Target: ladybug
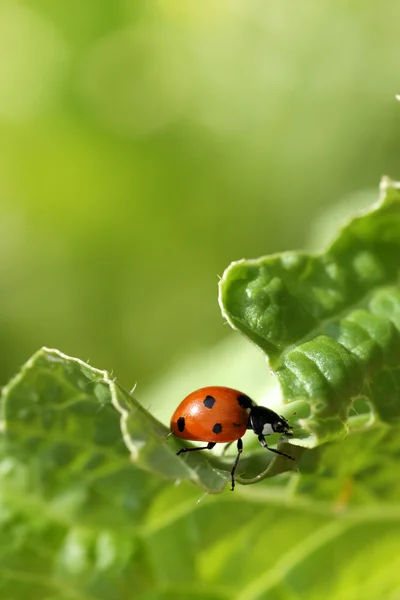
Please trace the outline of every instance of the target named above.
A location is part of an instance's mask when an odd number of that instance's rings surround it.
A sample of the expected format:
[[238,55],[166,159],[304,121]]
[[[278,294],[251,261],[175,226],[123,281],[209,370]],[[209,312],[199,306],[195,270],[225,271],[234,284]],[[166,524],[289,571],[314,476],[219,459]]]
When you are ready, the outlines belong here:
[[217,443],[237,441],[237,449],[238,453],[231,470],[231,488],[233,492],[235,485],[235,473],[243,447],[242,437],[249,428],[257,435],[262,446],[277,454],[293,460],[292,456],[275,449],[269,447],[265,439],[266,435],[277,433],[292,435],[291,428],[287,420],[270,409],[262,406],[257,406],[251,398],[237,390],[226,387],[211,386],[199,389],[188,395],[178,406],[171,419],[171,429],[173,434],[179,438],[187,440],[208,442],[206,446],[185,448],[180,449],[177,454],[208,449],[211,450]]

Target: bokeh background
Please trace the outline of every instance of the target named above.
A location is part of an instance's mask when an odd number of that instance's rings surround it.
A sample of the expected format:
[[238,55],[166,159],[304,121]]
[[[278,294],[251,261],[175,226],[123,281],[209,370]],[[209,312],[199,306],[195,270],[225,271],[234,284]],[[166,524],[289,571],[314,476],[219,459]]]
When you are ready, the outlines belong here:
[[45,344],[113,371],[128,388],[137,382],[144,394],[181,362],[194,373],[203,355],[201,375],[207,385],[207,367],[223,355],[226,384],[234,382],[233,364],[248,368],[252,360],[238,358],[248,350],[235,346],[233,359],[224,338],[230,337],[217,305],[217,279],[232,260],[289,249],[310,247],[312,226],[339,201],[352,207],[352,199],[375,196],[382,173],[400,177],[398,160],[400,147],[400,106],[393,97],[400,91],[399,4],[390,0],[369,3],[345,2],[238,0],[30,0],[0,0],[0,384],[5,383],[34,351]]

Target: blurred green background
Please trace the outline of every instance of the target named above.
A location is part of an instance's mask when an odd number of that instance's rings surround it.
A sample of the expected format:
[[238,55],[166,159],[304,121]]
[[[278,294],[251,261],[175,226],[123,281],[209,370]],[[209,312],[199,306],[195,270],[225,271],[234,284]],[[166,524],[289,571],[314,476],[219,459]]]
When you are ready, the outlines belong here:
[[[2,350],[0,382],[4,383],[35,350],[45,344],[113,371],[128,388],[136,382],[144,392],[173,366],[194,353],[211,348],[229,334],[217,305],[217,278],[232,260],[310,245],[310,224],[336,202],[362,190],[376,189],[382,172],[398,178],[400,107],[393,98],[400,91],[398,26],[400,6],[391,0],[374,3],[345,2],[233,0],[120,0],[18,1],[0,1],[0,331]],[[231,383],[227,369],[225,383]]]

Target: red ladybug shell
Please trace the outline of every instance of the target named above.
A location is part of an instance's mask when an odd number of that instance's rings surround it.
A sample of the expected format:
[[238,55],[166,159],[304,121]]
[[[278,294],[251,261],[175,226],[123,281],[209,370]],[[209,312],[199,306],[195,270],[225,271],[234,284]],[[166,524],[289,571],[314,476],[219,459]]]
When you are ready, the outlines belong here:
[[188,395],[178,406],[171,419],[171,429],[174,435],[185,440],[212,442],[228,442],[237,440],[244,435],[248,427],[250,409],[254,404],[252,400],[240,391],[225,387],[209,386],[195,391]]

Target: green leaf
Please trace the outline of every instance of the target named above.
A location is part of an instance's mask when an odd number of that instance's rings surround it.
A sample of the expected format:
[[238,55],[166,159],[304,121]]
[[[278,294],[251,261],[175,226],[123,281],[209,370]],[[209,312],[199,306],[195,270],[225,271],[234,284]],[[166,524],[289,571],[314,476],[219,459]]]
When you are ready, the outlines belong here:
[[[125,493],[129,481],[139,476],[132,463],[144,470],[174,481],[190,480],[211,494],[221,492],[229,481],[233,458],[210,455],[187,455],[183,458],[176,456],[176,450],[186,444],[171,437],[169,430],[148,412],[106,372],[91,367],[78,359],[69,357],[58,351],[44,348],[28,361],[19,374],[2,392],[2,409],[0,415],[2,427],[6,434],[7,453],[25,461],[35,460],[31,470],[43,484],[43,492],[50,488],[52,494],[62,494],[65,486],[69,489],[65,502],[76,503],[75,510],[83,511],[86,498],[92,493],[89,483],[105,477],[115,479],[128,472],[121,494]],[[265,451],[256,459],[244,458],[240,468],[254,476],[268,468],[274,475],[273,462]],[[90,509],[90,519],[96,518]]]
[[[213,466],[203,457],[186,460],[176,456],[176,451],[179,446],[169,435],[169,430],[148,412],[106,372],[91,367],[78,359],[69,357],[58,351],[44,348],[35,355],[22,369],[20,373],[2,392],[2,410],[0,416],[6,436],[8,454],[14,454],[18,457],[35,457],[35,470],[40,469],[36,474],[50,490],[62,489],[68,481],[69,494],[74,477],[79,483],[79,499],[83,496],[89,480],[121,470],[137,474],[133,467],[132,462],[143,469],[173,480],[189,479],[212,493],[222,491],[229,477],[228,472],[224,470],[224,461],[216,458]],[[217,468],[218,462],[223,468]]]
[[160,480],[150,476],[132,465],[121,435],[119,414],[112,405],[109,379],[106,373],[90,367],[81,361],[69,358],[57,351],[43,349],[34,356],[2,391],[1,405],[0,498],[0,596],[16,600],[42,598],[72,599],[79,597],[78,591],[97,594],[99,588],[104,590],[97,597],[111,600],[110,584],[116,585],[126,564],[135,559],[139,549],[133,532],[144,516],[146,499],[160,488]]
[[[110,527],[121,527],[127,518],[131,523],[141,518],[141,499],[160,484],[158,478],[149,478],[132,464],[121,433],[120,414],[114,406],[117,400],[116,384],[106,372],[91,367],[78,359],[70,358],[58,351],[44,348],[34,355],[8,385],[3,388],[1,396],[2,464],[3,481],[0,491],[4,499],[12,501],[22,514],[29,514],[34,508],[60,523],[101,523],[105,511]],[[120,510],[109,514],[108,502],[119,506]],[[121,403],[134,401],[128,396],[118,398]],[[28,491],[35,488],[35,495],[31,496]],[[18,490],[18,497],[11,496]],[[147,419],[153,424],[150,414]]]
[[381,422],[392,423],[400,419],[400,404],[398,400],[400,389],[400,299],[399,271],[400,267],[400,186],[384,178],[381,188],[381,198],[371,210],[353,218],[340,232],[324,253],[287,252],[254,260],[242,260],[232,264],[225,272],[220,283],[220,305],[224,315],[232,327],[239,330],[262,349],[268,357],[272,369],[279,380],[285,402],[300,401],[303,413],[293,443],[305,447],[314,447],[325,442],[343,438],[350,428],[360,426],[360,419],[348,416],[356,399],[363,398],[365,414],[370,412],[371,418],[364,418],[364,427],[370,427]]
[[[175,597],[187,597],[197,572],[197,538],[202,530],[208,532],[203,544],[211,545],[216,534],[237,518],[237,509],[233,505],[222,519],[217,510],[211,517],[212,529],[196,524],[196,537],[184,524],[173,534],[177,544],[174,554],[169,551],[170,530],[196,508],[200,495],[196,488],[166,486],[167,501],[163,501],[165,484],[151,472],[174,478],[191,479],[213,492],[221,490],[230,474],[203,458],[204,474],[196,465],[193,469],[174,454],[178,443],[164,435],[168,430],[152,417],[106,373],[57,351],[44,348],[32,357],[17,376],[2,390],[1,407],[0,500],[0,597],[22,600],[26,598],[67,600],[92,598],[114,600],[117,590],[120,598],[129,597],[132,581],[138,598],[152,597],[153,578],[158,582],[155,597],[170,598],[177,578],[182,589]],[[202,597],[213,599],[229,597],[225,589],[219,590],[205,584],[197,588]],[[127,437],[132,453],[131,457],[123,441]],[[215,462],[227,461],[230,470],[231,460],[215,457]],[[253,509],[250,504],[246,513],[251,514]]]

